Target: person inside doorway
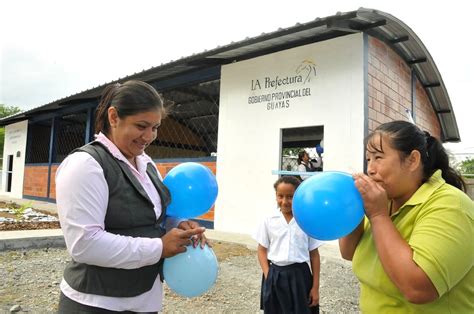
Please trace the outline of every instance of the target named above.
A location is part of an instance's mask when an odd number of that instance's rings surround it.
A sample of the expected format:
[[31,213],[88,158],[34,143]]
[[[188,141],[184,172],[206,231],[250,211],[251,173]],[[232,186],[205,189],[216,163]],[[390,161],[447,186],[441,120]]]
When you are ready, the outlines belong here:
[[[302,172],[315,172],[318,170],[317,169],[310,160],[309,153],[304,150],[303,150],[299,152],[298,157],[298,164],[297,171]],[[311,176],[312,175],[306,175],[302,174],[299,176],[301,180],[305,180]]]

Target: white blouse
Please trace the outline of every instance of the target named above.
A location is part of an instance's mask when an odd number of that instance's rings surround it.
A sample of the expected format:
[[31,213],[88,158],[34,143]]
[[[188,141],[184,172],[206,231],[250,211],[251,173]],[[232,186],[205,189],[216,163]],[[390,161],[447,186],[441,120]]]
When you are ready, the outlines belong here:
[[264,220],[258,228],[254,238],[259,244],[267,249],[267,258],[273,263],[279,266],[284,266],[295,263],[308,262],[310,259],[309,252],[321,246],[323,242],[310,237],[298,226],[293,217],[288,224],[282,213],[278,209],[278,212]]

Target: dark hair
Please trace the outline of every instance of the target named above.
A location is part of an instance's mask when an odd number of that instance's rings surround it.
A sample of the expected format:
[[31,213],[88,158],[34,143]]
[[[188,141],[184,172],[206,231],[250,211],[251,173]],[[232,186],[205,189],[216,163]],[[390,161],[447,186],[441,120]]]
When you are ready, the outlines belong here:
[[282,183],[290,184],[294,186],[295,190],[296,190],[301,183],[301,180],[293,176],[281,176],[273,185],[276,192],[278,186]]
[[[423,174],[422,183],[426,182],[436,170],[442,169],[442,176],[446,182],[458,188],[463,191],[466,191],[466,186],[464,181],[460,175],[449,164],[449,156],[439,140],[431,135],[427,132],[422,130],[412,123],[407,121],[392,121],[378,126],[366,139],[366,147],[382,153],[382,135],[387,135],[391,141],[391,147],[399,151],[402,160],[411,154],[414,149],[420,152],[423,169]],[[380,135],[380,144],[377,148],[377,144],[372,141],[375,135]]]
[[107,135],[110,129],[110,124],[108,118],[108,109],[113,106],[117,111],[118,116],[122,119],[128,116],[157,109],[161,111],[162,119],[166,115],[166,111],[164,107],[164,101],[160,94],[150,85],[144,82],[135,80],[131,80],[122,84],[116,83],[108,86],[104,89],[98,106],[96,110],[95,127],[95,133],[102,132]]
[[307,155],[308,155],[309,158],[309,154],[304,150],[300,151],[298,154],[298,158],[297,160],[298,164],[301,164],[304,156]]

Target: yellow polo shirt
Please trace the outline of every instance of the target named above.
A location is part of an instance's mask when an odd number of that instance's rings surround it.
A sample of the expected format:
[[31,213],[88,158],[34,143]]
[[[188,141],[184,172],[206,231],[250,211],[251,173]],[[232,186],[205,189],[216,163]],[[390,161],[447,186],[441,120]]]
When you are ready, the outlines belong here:
[[385,272],[377,254],[369,221],[365,219],[365,231],[356,249],[353,259],[353,270],[360,282],[360,310],[365,313],[474,313],[474,203],[466,194],[445,182],[441,175],[441,170],[438,170],[415,193],[391,218],[395,226],[414,252],[413,259],[426,273],[438,291],[439,297],[436,301],[430,303],[418,305],[408,302],[393,283]]

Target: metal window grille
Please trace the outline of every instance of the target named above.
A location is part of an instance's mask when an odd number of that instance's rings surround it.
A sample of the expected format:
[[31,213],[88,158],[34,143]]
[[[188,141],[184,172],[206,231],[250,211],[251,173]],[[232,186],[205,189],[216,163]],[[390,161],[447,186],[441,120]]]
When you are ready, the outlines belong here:
[[[162,92],[163,96],[167,103],[168,117],[162,120],[162,124],[158,130],[157,138],[145,151],[154,159],[193,158],[217,156],[218,117],[219,111],[219,90],[220,80],[201,83],[190,86],[173,88]],[[55,134],[53,157],[53,162],[60,162],[74,149],[81,146],[86,142],[85,137],[87,117],[86,111],[56,117],[54,126]],[[27,150],[27,163],[47,163],[49,159],[50,141],[52,125],[52,119],[30,123]]]
[[298,164],[297,160],[297,156],[282,156],[282,163],[281,170],[288,171],[297,171]]
[[56,121],[56,136],[55,151],[53,155],[53,162],[62,162],[73,149],[83,146],[85,143],[85,137],[87,116],[87,112],[80,112],[78,113],[70,114],[59,117]]
[[220,80],[201,83],[191,86],[175,88],[162,92],[163,96],[170,105],[168,107],[168,117],[162,121],[162,124],[158,130],[157,139],[147,148],[146,152],[154,159],[181,158],[194,158],[211,156],[215,156],[217,152],[218,119],[219,107],[219,86]]
[[49,155],[50,137],[52,124],[52,120],[47,120],[41,121],[34,123],[30,123],[28,127],[27,151],[26,156],[26,163],[48,163]]
[[[54,149],[52,153],[53,158],[52,162],[60,162],[74,149],[85,144],[85,134],[87,114],[84,112],[81,112],[57,117],[54,123],[55,139]],[[52,126],[52,119],[48,119],[30,124],[28,133],[27,154],[27,163],[49,163],[50,142]]]

